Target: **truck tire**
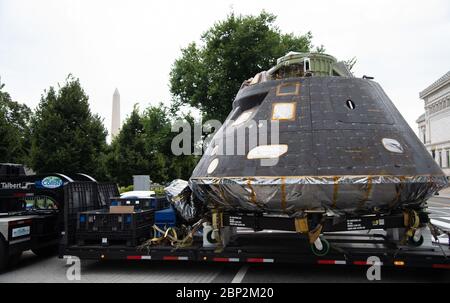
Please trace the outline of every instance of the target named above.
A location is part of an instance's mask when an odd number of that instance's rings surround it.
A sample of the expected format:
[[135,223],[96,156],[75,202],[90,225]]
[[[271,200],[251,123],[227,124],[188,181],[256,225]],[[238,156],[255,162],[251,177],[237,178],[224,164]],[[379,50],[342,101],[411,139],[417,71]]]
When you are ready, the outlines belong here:
[[408,240],[408,244],[411,246],[415,247],[419,247],[424,243],[424,239],[423,235],[421,235],[419,240],[417,241],[414,240],[414,237],[409,237]]
[[36,255],[40,257],[46,257],[56,255],[58,251],[58,246],[56,245],[51,245],[53,246],[48,246],[40,248],[34,249],[32,249],[32,252]]
[[206,236],[207,237],[207,241],[213,244],[218,243],[218,242],[214,237],[213,239],[213,235],[214,231],[212,230],[208,232]]
[[315,255],[321,257],[327,255],[330,249],[330,245],[328,241],[322,238],[321,237],[322,246],[323,246],[321,250],[317,249],[314,244],[311,244],[311,249],[314,254]]
[[4,241],[0,238],[0,272],[1,272],[6,269],[6,268],[8,264],[8,258],[6,249],[6,245]]

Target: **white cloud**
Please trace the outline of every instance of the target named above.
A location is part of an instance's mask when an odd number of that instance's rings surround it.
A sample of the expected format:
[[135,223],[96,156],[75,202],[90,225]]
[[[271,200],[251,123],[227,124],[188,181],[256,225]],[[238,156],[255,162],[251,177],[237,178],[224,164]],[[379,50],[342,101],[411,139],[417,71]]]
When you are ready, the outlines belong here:
[[263,9],[278,16],[277,24],[284,31],[300,34],[312,30],[315,45],[323,44],[329,53],[340,59],[346,59],[356,56],[358,60],[355,70],[356,76],[373,75],[382,86],[411,126],[416,129],[415,120],[423,111],[423,105],[418,96],[419,92],[450,69],[450,4],[447,0],[413,1],[363,1],[359,0],[343,1],[267,1],[262,0],[230,1],[51,1],[0,0],[0,74],[13,98],[34,107],[38,104],[40,96],[44,89],[63,81],[67,73],[72,73],[80,79],[90,98],[93,111],[105,118],[105,124],[109,129],[110,123],[112,95],[116,86],[121,91],[122,113],[129,113],[135,102],[141,103],[141,108],[147,105],[170,100],[168,77],[171,65],[180,54],[180,48],[195,40],[215,22],[226,17],[232,8],[236,13],[257,14]]

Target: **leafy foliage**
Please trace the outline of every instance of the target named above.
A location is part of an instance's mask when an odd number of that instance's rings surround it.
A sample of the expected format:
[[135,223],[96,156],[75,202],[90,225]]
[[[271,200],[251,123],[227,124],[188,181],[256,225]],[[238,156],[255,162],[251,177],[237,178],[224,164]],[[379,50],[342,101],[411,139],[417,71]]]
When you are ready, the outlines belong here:
[[132,185],[128,185],[130,186],[125,186],[119,187],[119,193],[121,194],[127,192],[132,191],[134,190],[134,186]]
[[79,80],[69,74],[64,85],[58,91],[51,87],[43,94],[32,123],[31,161],[33,169],[40,173],[55,172],[68,173],[83,172],[101,178],[102,174],[101,160],[106,149],[106,138],[107,132],[100,117],[91,113],[89,106],[88,97],[81,87]]
[[172,139],[175,134],[171,132],[171,122],[169,112],[167,108],[161,104],[157,106],[150,106],[141,113],[136,105],[133,110],[124,123],[120,132],[111,145],[111,152],[106,163],[110,176],[121,185],[127,185],[132,183],[132,176],[138,174],[148,174],[154,182],[161,183],[165,183],[173,179],[182,177],[186,179],[190,177],[190,173],[195,166],[196,161],[192,160],[192,156],[183,156],[177,157],[173,156],[171,149],[171,143]]
[[21,104],[12,100],[9,94],[4,89],[4,84],[0,83],[0,162],[28,163],[29,159],[30,139],[30,120],[33,112],[25,104]]
[[[275,25],[276,16],[263,12],[257,16],[237,16],[233,13],[228,16],[226,20],[217,23],[201,36],[202,44],[192,43],[182,50],[181,57],[176,60],[172,67],[170,75],[170,90],[174,97],[172,110],[176,112],[182,105],[188,105],[200,109],[204,119],[216,119],[223,121],[231,110],[233,100],[243,81],[261,71],[269,68],[276,63],[276,58],[280,57],[291,51],[309,51],[312,46],[311,42],[312,36],[309,31],[305,35],[283,34]],[[323,47],[319,48],[323,51]]]

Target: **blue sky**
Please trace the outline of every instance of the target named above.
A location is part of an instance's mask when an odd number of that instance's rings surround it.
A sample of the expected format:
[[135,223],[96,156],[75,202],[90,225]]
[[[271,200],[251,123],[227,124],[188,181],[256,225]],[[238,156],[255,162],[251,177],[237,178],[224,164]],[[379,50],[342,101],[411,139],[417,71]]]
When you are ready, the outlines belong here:
[[423,111],[423,104],[418,96],[419,92],[450,69],[450,2],[446,0],[408,1],[367,1],[357,0],[277,1],[257,0],[235,1],[228,0],[204,1],[96,1],[42,0],[36,1],[14,0],[0,0],[0,77],[13,98],[32,107],[36,106],[44,89],[63,81],[69,72],[78,77],[90,97],[91,109],[105,118],[105,127],[110,128],[111,105],[114,88],[118,88],[121,94],[122,118],[131,111],[134,103],[138,102],[142,108],[150,104],[170,101],[168,79],[171,65],[180,54],[180,49],[192,41],[199,41],[200,35],[216,21],[224,18],[231,10],[239,14],[257,14],[263,9],[278,16],[277,24],[282,31],[299,34],[312,31],[315,45],[323,44],[328,53],[340,59],[348,59],[356,56],[358,61],[354,69],[355,76],[371,75],[379,82],[411,126],[416,130],[415,120]]

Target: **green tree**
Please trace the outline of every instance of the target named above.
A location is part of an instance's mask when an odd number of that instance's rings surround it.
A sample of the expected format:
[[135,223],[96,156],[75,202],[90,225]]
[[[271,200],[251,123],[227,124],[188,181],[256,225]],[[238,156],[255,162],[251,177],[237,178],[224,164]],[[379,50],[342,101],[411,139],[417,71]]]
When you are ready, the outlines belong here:
[[[204,119],[216,119],[223,121],[231,110],[233,100],[243,81],[253,76],[260,71],[268,69],[276,63],[276,59],[290,51],[309,51],[312,46],[311,42],[312,36],[310,32],[299,36],[292,34],[283,34],[275,25],[276,16],[262,11],[258,16],[236,16],[233,12],[225,20],[215,24],[201,36],[202,45],[192,43],[182,50],[181,57],[176,60],[172,67],[170,75],[170,89],[174,98],[172,111],[176,112],[181,106],[188,105],[200,109]],[[319,48],[323,51],[323,47]]]
[[[189,113],[187,114],[180,114],[174,117],[173,116],[173,120],[181,120],[187,122],[190,126],[191,130],[190,135],[191,143],[190,141],[191,151],[190,149],[191,154],[187,155],[183,154],[177,156],[173,155],[173,153],[170,149],[170,163],[168,175],[169,175],[169,180],[180,179],[188,180],[191,176],[192,172],[200,159],[200,156],[193,155],[195,145],[201,145],[202,142],[195,141],[199,139],[203,141],[204,137],[200,138],[195,137],[194,129],[194,125],[201,122],[195,120],[195,118]],[[173,138],[179,134],[178,132],[172,132],[170,138],[170,145],[171,145]]]
[[171,150],[171,145],[172,139],[176,134],[171,131],[173,118],[170,114],[168,109],[160,103],[158,106],[150,106],[141,113],[136,105],[131,113],[125,121],[118,135],[113,141],[111,145],[111,149],[106,162],[109,176],[123,186],[126,186],[132,183],[132,176],[138,174],[147,174],[151,176],[152,181],[163,184],[176,178],[181,178],[188,179],[198,160],[195,156],[183,155],[178,157],[174,156]]
[[101,179],[103,170],[101,160],[105,151],[107,132],[100,117],[91,113],[89,106],[89,99],[80,84],[79,80],[69,75],[64,84],[56,91],[52,86],[43,94],[32,123],[32,135],[31,158],[32,168],[39,173],[53,172],[70,173],[83,172]]
[[25,104],[21,104],[12,100],[9,94],[4,89],[4,84],[0,83],[0,162],[14,162],[27,164],[29,161],[29,154],[31,142],[30,137],[30,120],[32,112]]
[[118,135],[113,140],[111,144],[111,153],[109,154],[107,164],[109,173],[112,178],[121,185],[126,186],[132,183],[132,176],[135,174],[149,174],[149,160],[147,157],[145,142],[144,126],[137,105],[135,105],[133,110],[124,123]]
[[169,167],[171,159],[171,123],[168,109],[161,103],[157,107],[149,106],[144,112],[142,116],[142,121],[144,126],[145,138],[145,142],[150,161],[150,175],[153,181],[160,183],[168,182],[169,176]]
[[12,126],[7,119],[7,114],[4,108],[0,108],[0,162],[17,162],[14,160],[17,149],[18,151],[19,142],[15,130]]

